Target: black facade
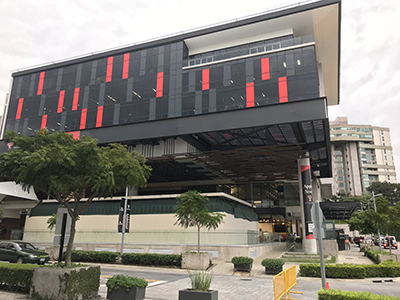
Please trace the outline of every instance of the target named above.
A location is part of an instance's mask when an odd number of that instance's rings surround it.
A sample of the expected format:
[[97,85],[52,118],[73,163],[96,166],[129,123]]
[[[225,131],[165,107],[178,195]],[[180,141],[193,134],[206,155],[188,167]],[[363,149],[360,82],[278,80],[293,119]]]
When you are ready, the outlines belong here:
[[302,42],[301,38],[287,36],[279,39],[267,40],[189,57],[187,47],[183,41],[136,51],[123,51],[119,54],[85,61],[61,67],[49,68],[23,75],[15,74],[5,129],[29,135],[40,129],[45,127],[52,131],[60,131],[72,132],[88,129],[210,113],[311,99],[319,97],[319,87],[314,45]]

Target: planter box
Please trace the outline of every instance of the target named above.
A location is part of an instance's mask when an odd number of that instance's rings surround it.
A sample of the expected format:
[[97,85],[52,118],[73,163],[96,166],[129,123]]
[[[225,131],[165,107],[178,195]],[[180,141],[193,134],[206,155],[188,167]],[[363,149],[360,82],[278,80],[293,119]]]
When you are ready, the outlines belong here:
[[179,300],[218,300],[218,291],[216,290],[211,290],[207,292],[198,291],[194,291],[189,289],[184,289],[186,290],[179,290]]
[[58,300],[83,299],[93,299],[97,297],[100,283],[100,267],[85,267],[65,269],[59,268],[39,268],[34,268],[29,298],[35,299]]
[[210,262],[212,259],[212,253],[183,253],[182,256],[182,260],[181,267],[182,269],[199,270],[205,270],[210,266]]
[[107,290],[107,299],[112,300],[143,300],[145,297],[145,289],[147,288],[132,287],[129,291],[124,287],[119,287],[118,289],[110,291],[111,290]]
[[252,268],[252,263],[248,263],[250,264],[238,265],[234,264],[234,271],[250,272]]
[[282,267],[279,269],[272,269],[265,267],[265,274],[276,275],[283,271],[283,267]]

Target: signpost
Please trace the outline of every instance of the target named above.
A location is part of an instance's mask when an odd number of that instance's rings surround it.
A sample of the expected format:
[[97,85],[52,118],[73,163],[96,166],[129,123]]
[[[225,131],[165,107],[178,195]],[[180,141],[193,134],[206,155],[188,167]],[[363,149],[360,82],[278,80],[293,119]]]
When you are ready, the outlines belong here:
[[121,257],[123,254],[124,240],[124,236],[127,231],[129,234],[130,220],[130,216],[131,204],[129,199],[128,201],[128,188],[126,188],[126,194],[125,198],[122,198],[121,200],[119,212],[118,228],[118,232],[122,232],[121,251]]
[[322,283],[322,288],[326,290],[326,278],[324,260],[323,246],[323,242],[322,240],[325,235],[325,233],[323,229],[322,228],[323,217],[323,213],[319,205],[319,202],[316,202],[312,205],[311,210],[311,218],[314,225],[314,228],[312,228],[313,236],[318,239],[319,252],[320,256],[321,277]]

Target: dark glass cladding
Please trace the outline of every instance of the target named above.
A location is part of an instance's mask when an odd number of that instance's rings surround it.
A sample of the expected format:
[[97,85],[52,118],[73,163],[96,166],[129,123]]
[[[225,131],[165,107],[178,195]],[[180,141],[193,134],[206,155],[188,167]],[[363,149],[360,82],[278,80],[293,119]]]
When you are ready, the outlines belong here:
[[[213,62],[205,66],[193,66],[185,67],[189,52],[183,41],[128,53],[121,53],[112,57],[105,57],[59,68],[50,68],[44,72],[40,72],[14,77],[7,120],[6,129],[29,135],[46,126],[50,131],[60,130],[69,132],[100,127],[149,121],[154,120],[253,107],[315,98],[319,96],[319,88],[314,46],[301,45],[248,57],[236,58],[223,62]],[[245,48],[273,44],[275,39],[202,54],[195,57],[201,60],[210,55],[224,55],[225,52],[238,51]],[[287,42],[291,38],[287,36],[277,40]]]

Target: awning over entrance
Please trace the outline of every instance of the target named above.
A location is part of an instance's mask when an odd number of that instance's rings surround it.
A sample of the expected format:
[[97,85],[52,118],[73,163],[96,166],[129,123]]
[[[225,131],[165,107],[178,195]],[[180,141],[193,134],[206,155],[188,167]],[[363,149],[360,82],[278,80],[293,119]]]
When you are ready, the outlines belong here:
[[26,191],[23,190],[21,185],[19,185],[14,182],[8,181],[10,182],[0,182],[0,201],[5,211],[5,217],[14,217],[20,214],[19,210],[25,210],[30,209],[36,206],[39,202],[39,201],[33,189]]
[[355,211],[357,206],[357,202],[322,202],[321,201],[320,206],[326,219],[329,220],[347,220],[351,218],[351,216]]

